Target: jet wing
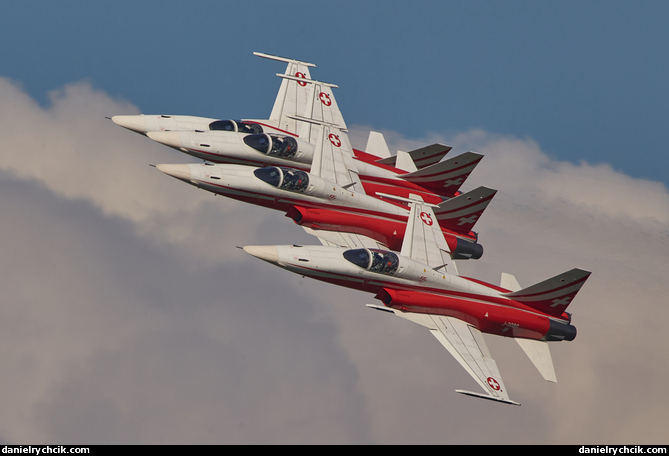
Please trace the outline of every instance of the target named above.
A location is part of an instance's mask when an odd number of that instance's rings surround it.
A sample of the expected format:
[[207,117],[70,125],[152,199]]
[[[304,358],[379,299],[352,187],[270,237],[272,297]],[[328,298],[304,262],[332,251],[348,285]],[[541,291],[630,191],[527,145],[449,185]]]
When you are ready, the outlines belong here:
[[368,307],[393,313],[427,328],[476,381],[486,393],[478,393],[459,389],[455,391],[463,394],[520,406],[519,402],[511,401],[495,361],[491,356],[482,334],[479,330],[463,321],[453,317],[425,314],[410,313],[378,305],[368,304]]
[[450,250],[431,205],[423,202],[419,196],[411,195],[413,199],[409,203],[411,208],[403,240],[401,252],[402,255],[428,265],[436,270],[444,268],[450,273],[458,275],[457,267],[450,255]]
[[319,176],[326,180],[333,182],[353,192],[361,194],[365,194],[365,190],[361,183],[355,163],[354,159],[353,150],[346,132],[326,124],[321,124],[321,131],[315,149],[314,156],[310,172],[314,175]]
[[302,80],[310,80],[310,75],[309,68],[317,66],[315,64],[258,52],[254,52],[254,55],[272,60],[283,62],[287,64],[285,74],[280,76],[287,76],[282,81],[273,106],[269,119],[270,123],[280,129],[294,133],[297,133],[299,123],[294,116],[303,114],[312,100],[314,91],[314,85],[303,82]]
[[309,89],[307,102],[299,107],[302,108],[293,115],[289,115],[289,118],[297,122],[295,132],[302,140],[315,144],[317,143],[322,130],[321,125],[326,124],[344,131],[347,129],[344,119],[339,109],[333,93],[331,89],[338,87],[337,85],[315,80],[299,78],[284,74],[276,74],[286,80],[290,80],[300,84],[305,84]]

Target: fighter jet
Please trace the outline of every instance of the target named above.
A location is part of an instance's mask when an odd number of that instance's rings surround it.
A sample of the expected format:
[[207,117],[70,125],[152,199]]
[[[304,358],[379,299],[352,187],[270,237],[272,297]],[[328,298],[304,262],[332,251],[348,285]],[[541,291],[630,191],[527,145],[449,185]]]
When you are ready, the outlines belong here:
[[[237,164],[252,166],[282,166],[295,168],[307,171],[311,168],[316,144],[303,141],[299,138],[289,135],[269,133],[249,134],[238,134],[233,132],[163,131],[147,133],[151,139],[190,155],[212,163]],[[360,179],[368,194],[387,193],[408,198],[409,193],[419,194],[427,201],[434,203],[457,195],[465,181],[484,156],[473,152],[467,152],[447,160],[430,165],[419,170],[413,164],[411,153],[420,156],[424,152],[431,155],[433,150],[450,150],[450,147],[439,144],[434,144],[408,153],[399,151],[398,156],[408,155],[403,165],[409,169],[414,168],[411,172],[369,159],[363,152],[352,149],[353,156]]]
[[[177,131],[221,132],[285,134],[300,137],[302,141],[315,143],[317,132],[310,136],[313,123],[305,122],[299,117],[318,120],[344,130],[347,128],[331,88],[338,87],[333,84],[311,80],[309,68],[317,66],[312,63],[258,52],[254,52],[255,56],[286,63],[285,73],[276,73],[282,81],[269,117],[261,120],[223,120],[214,118],[183,115],[117,115],[110,118],[113,122],[129,130],[145,135],[150,132]],[[365,152],[356,150],[361,160],[392,166],[403,169],[397,156],[391,156],[382,134],[377,132],[370,132]],[[410,153],[413,162],[419,170],[440,161],[451,148],[445,145],[445,148],[431,148]]]
[[[314,158],[309,172],[294,168],[282,167],[265,167],[259,168],[242,165],[203,163],[199,164],[160,164],[156,167],[164,173],[204,190],[238,200],[282,211],[311,234],[315,229],[320,240],[338,245],[347,244],[354,238],[360,239],[357,245],[365,247],[400,249],[410,211],[406,198],[388,194],[368,195],[360,181],[346,132],[322,124],[321,137],[314,149]],[[495,194],[496,190],[481,187],[435,205],[435,214],[431,222],[442,229],[455,259],[479,259],[484,249],[477,241],[479,235],[471,230]]]
[[[205,117],[182,115],[120,115],[114,116],[110,119],[120,126],[144,135],[152,131],[199,130],[248,132],[257,133],[256,126],[247,124],[255,123],[279,131],[297,132],[297,121],[293,117],[303,115],[306,109],[307,100],[311,98],[314,86],[301,82],[302,79],[310,79],[309,67],[316,67],[311,63],[255,52],[257,56],[287,63],[285,73],[281,75],[283,79],[272,110],[269,119],[250,122],[225,120]],[[338,112],[336,102],[330,104],[327,108],[332,108],[334,115]],[[345,128],[342,118],[338,126]]]
[[[156,141],[206,161],[217,163],[242,164],[252,166],[289,166],[308,171],[313,157],[313,148],[320,135],[320,125],[324,123],[342,130],[347,128],[331,89],[336,85],[310,79],[309,70],[315,64],[255,52],[259,56],[288,63],[284,74],[278,74],[282,80],[269,120],[221,120],[204,117],[160,115],[112,116],[112,120],[119,125],[147,136]],[[449,145],[435,144],[409,152],[398,151],[396,156],[391,156],[382,134],[371,131],[365,152],[353,148],[362,181],[370,193],[383,192],[407,197],[409,190],[437,203],[443,197],[457,196],[460,187],[481,159],[482,155],[469,152],[445,163],[438,163],[451,149]]]
[[547,381],[557,381],[547,342],[570,341],[576,337],[576,330],[566,309],[591,273],[580,269],[574,269],[527,288],[521,288],[513,275],[503,274],[500,286],[461,276],[451,258],[451,251],[440,230],[431,221],[436,217],[431,207],[417,198],[411,204],[411,213],[400,252],[369,248],[361,248],[354,244],[342,247],[285,245],[279,246],[246,246],[242,248],[249,254],[294,273],[337,285],[375,294],[383,305],[367,304],[373,308],[389,312],[426,327],[479,384],[485,393],[456,389],[458,393],[520,406],[511,399],[496,364],[487,347],[482,333],[514,338]]

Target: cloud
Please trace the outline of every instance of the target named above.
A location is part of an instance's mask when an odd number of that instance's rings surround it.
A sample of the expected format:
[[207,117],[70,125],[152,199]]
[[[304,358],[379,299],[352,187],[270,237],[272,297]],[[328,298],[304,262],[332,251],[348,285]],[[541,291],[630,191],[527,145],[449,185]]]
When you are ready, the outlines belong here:
[[[105,120],[104,116],[136,109],[114,101],[84,83],[71,85],[52,98],[52,104],[44,108],[35,105],[13,84],[3,81],[0,97],[13,99],[11,114],[20,119],[39,118],[42,129],[21,130],[19,121],[1,132],[0,206],[3,210],[1,280],[3,291],[1,330],[4,369],[2,399],[7,408],[0,416],[0,438],[12,443],[298,443],[353,442],[362,438],[364,423],[359,420],[359,393],[350,388],[356,372],[333,340],[337,328],[317,311],[315,295],[305,288],[295,290],[278,278],[265,275],[264,266],[234,246],[254,239],[254,233],[293,225],[286,217],[215,198],[168,177],[146,165],[150,161],[176,161],[185,159]],[[50,144],[47,149],[18,148],[28,137],[36,144]],[[48,164],[38,162],[48,152]]]
[[[669,196],[663,184],[629,177],[605,164],[567,163],[547,156],[534,141],[488,134],[476,130],[448,138],[429,138],[454,146],[453,155],[469,150],[483,153],[485,157],[468,181],[468,188],[484,184],[500,190],[477,226],[485,251],[483,258],[476,262],[461,263],[460,273],[499,284],[501,272],[514,273],[522,285],[527,286],[574,267],[580,267],[594,272],[570,308],[579,333],[575,341],[551,345],[559,382],[555,385],[545,384],[513,343],[491,336],[489,343],[512,397],[520,400],[532,413],[511,410],[515,431],[503,426],[506,437],[495,431],[500,424],[498,413],[478,416],[478,429],[489,429],[501,442],[586,443],[590,441],[662,443],[662,423],[668,419],[667,402],[661,399],[662,380],[669,372],[666,363],[657,361],[665,358],[661,323],[669,314],[666,304],[666,276],[669,271]],[[464,442],[494,443],[496,438],[471,435],[466,428],[472,421],[466,420],[448,423]],[[488,404],[472,404],[472,409],[489,409]],[[411,143],[390,147],[411,150]],[[541,415],[541,423],[533,422]]]
[[[131,103],[113,99],[85,82],[71,84],[52,94],[48,106],[40,106],[11,81],[0,80],[0,207],[3,217],[0,227],[0,284],[3,290],[0,324],[2,373],[0,440],[18,444],[59,442],[76,444],[275,443],[664,443],[668,408],[661,391],[667,374],[661,328],[669,312],[664,301],[669,260],[669,196],[662,184],[631,178],[605,164],[567,163],[543,153],[534,141],[473,131],[415,140],[387,131],[391,149],[409,150],[437,140],[455,146],[452,155],[473,149],[486,155],[467,185],[488,185],[500,190],[478,226],[486,252],[480,261],[462,264],[460,272],[496,283],[502,271],[514,274],[524,286],[577,266],[594,272],[571,307],[579,334],[573,342],[552,345],[559,384],[546,384],[513,341],[492,337],[487,340],[513,398],[524,406],[510,407],[457,395],[454,388],[476,388],[469,376],[428,333],[416,325],[363,307],[374,297],[296,276],[250,257],[234,246],[261,243],[316,242],[282,214],[213,196],[161,174],[147,164],[192,161],[187,157],[115,125],[103,117],[139,112]],[[364,147],[366,128],[351,127],[352,138]]]

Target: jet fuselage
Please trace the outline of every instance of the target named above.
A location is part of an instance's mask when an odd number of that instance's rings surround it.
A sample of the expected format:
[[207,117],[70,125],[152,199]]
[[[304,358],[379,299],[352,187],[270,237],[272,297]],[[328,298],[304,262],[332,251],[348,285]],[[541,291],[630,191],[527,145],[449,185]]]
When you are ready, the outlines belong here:
[[[262,128],[262,133],[251,134],[232,131],[200,131],[192,130],[147,132],[147,136],[153,140],[200,159],[214,163],[227,164],[237,164],[260,167],[267,166],[286,166],[309,171],[314,157],[314,145],[286,132],[275,130],[264,124],[255,124]],[[373,162],[376,157],[354,150],[354,158],[360,181],[368,194],[387,193],[406,198],[411,193],[420,195],[424,201],[434,204],[440,203],[444,198],[419,185],[405,180],[401,177],[406,171],[387,165]]]
[[[410,210],[405,204],[389,199],[383,199],[352,191],[322,178],[294,168],[276,167],[257,168],[241,165],[208,163],[204,164],[162,164],[157,166],[162,172],[207,191],[241,201],[270,208],[284,212],[298,224],[312,228],[356,233],[370,237],[395,250],[400,250]],[[452,252],[460,253],[476,240],[473,233],[468,237],[442,229]]]
[[247,246],[243,249],[250,254],[294,273],[348,288],[372,293],[387,306],[406,312],[433,314],[455,317],[473,325],[483,332],[509,337],[551,341],[562,340],[573,340],[577,330],[571,325],[568,313],[558,317],[548,315],[522,303],[503,295],[511,291],[491,284],[433,269],[423,264],[393,252],[365,249],[353,249],[319,246],[278,245],[274,246]]

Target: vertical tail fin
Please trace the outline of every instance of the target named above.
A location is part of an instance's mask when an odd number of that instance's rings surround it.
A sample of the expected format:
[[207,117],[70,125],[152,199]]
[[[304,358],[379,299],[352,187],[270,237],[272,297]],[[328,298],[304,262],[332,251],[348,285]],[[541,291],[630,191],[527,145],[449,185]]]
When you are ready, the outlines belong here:
[[435,210],[435,214],[439,222],[442,227],[459,234],[469,234],[480,217],[497,192],[496,190],[481,186],[469,192],[457,196],[442,203]]
[[482,159],[483,155],[472,152],[467,152],[458,156],[423,168],[411,173],[400,175],[401,178],[418,185],[440,195],[451,197],[455,196],[467,178]]
[[[557,379],[548,344],[544,341],[528,339],[516,338],[516,341],[546,381],[557,383]],[[502,273],[500,286],[513,292],[521,290],[521,287],[514,275],[506,273]]]
[[414,172],[418,170],[414,162],[412,157],[409,153],[402,151],[398,151],[396,155],[396,160],[395,167],[402,170],[409,172]]
[[549,348],[548,343],[544,341],[517,338],[515,339],[526,354],[546,381],[557,383],[556,375]]
[[566,309],[592,272],[576,268],[526,288],[508,293],[502,295],[520,302],[549,315],[558,317],[562,315]]
[[521,286],[519,284],[517,280],[513,275],[506,273],[502,273],[501,281],[500,286],[505,289],[513,292],[521,290]]
[[382,133],[373,131],[370,131],[368,138],[367,144],[365,150],[366,153],[373,155],[382,159],[392,159],[392,163],[389,164],[394,164],[394,157],[391,157],[391,155]]

